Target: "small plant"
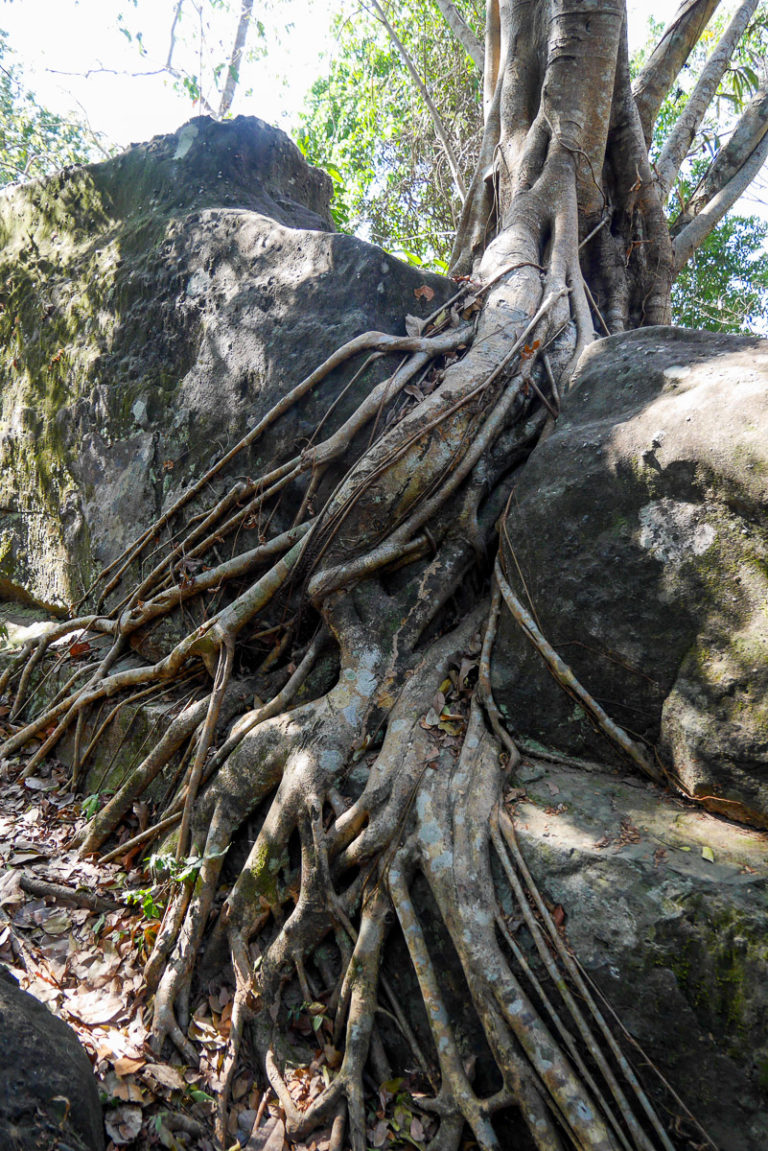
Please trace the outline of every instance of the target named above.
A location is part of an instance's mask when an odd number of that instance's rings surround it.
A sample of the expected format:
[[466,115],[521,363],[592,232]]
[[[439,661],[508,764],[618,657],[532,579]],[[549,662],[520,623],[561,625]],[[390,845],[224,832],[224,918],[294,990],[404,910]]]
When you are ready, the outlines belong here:
[[88,796],[83,800],[82,807],[82,812],[85,817],[90,819],[96,814],[99,809],[101,800],[99,794],[95,793]]
[[197,877],[206,858],[218,858],[226,854],[226,848],[224,851],[212,853],[204,857],[192,856],[179,860],[170,852],[154,854],[149,858],[149,867],[152,873],[174,882],[181,883]]
[[164,909],[162,905],[158,905],[155,901],[155,897],[158,893],[156,886],[134,890],[125,893],[125,901],[128,906],[134,906],[141,905],[141,907],[144,918],[152,920],[161,920]]

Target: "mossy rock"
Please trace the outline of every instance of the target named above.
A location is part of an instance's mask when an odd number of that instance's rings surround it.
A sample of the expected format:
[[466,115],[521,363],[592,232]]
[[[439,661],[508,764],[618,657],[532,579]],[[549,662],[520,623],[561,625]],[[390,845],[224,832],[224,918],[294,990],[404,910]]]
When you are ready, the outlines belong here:
[[[733,817],[768,827],[768,342],[759,339],[653,327],[600,341],[586,352],[554,433],[536,449],[518,484],[507,521],[506,566],[524,599],[528,595],[547,638],[610,717],[635,736],[691,795]],[[514,728],[570,752],[590,756],[619,755],[553,680],[540,658],[508,616],[500,631],[493,672],[497,700]]]

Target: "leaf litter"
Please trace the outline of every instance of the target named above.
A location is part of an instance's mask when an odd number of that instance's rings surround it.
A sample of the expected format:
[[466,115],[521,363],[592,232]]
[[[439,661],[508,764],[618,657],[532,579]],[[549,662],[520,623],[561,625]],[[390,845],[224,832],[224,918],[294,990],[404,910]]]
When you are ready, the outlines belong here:
[[[226,986],[208,986],[195,1010],[188,1030],[202,1056],[197,1069],[162,1059],[150,1047],[151,1004],[141,971],[159,922],[154,901],[142,899],[153,880],[139,862],[127,868],[94,859],[81,860],[71,844],[88,819],[81,799],[67,790],[68,770],[54,760],[41,765],[36,776],[23,781],[11,778],[6,765],[0,784],[0,959],[23,987],[73,1028],[92,1063],[103,1103],[108,1150],[149,1151],[162,1147],[175,1151],[215,1151],[213,1119],[231,1025],[233,990]],[[306,1141],[288,1141],[285,1132],[285,1116],[274,1093],[263,1089],[246,1067],[232,1084],[228,1123],[229,1151],[329,1151],[331,1129],[315,1131]],[[394,1079],[369,1098],[367,1133],[372,1147],[423,1148],[435,1133],[436,1121],[419,1107],[419,1084]],[[330,1026],[321,1003],[302,1004],[293,1025],[296,1035],[316,1043],[315,1057],[307,1066],[295,1068],[287,1083],[297,1106],[307,1107],[326,1087],[342,1058],[325,1033]],[[465,679],[475,664],[467,660],[442,684],[430,722],[446,745],[452,745],[465,722]],[[82,902],[95,895],[110,901],[116,909],[105,912],[78,905],[78,891]],[[32,895],[25,887],[46,892]]]

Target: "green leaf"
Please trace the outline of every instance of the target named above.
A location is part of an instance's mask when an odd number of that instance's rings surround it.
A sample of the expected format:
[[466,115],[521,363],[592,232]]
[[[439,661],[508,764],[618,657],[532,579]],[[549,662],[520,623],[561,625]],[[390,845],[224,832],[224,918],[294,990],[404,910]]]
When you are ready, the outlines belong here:
[[707,845],[703,845],[701,851],[702,858],[714,864],[715,858],[712,848]]
[[215,1099],[204,1091],[197,1088],[190,1087],[187,1092],[193,1100],[198,1103],[214,1103]]

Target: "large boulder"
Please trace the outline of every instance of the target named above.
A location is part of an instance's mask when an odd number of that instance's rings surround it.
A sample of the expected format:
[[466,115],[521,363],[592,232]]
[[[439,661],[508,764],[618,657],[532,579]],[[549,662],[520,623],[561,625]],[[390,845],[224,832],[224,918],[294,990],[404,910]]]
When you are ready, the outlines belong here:
[[12,975],[0,965],[0,1143],[3,1147],[20,1151],[60,1151],[101,1151],[104,1146],[104,1128],[97,1084],[88,1058],[71,1028],[31,995],[20,989]]
[[[712,809],[766,827],[768,819],[768,341],[658,327],[613,337],[593,345],[581,362],[575,388],[552,435],[538,447],[520,477],[506,523],[505,564],[510,578],[530,600],[546,637],[611,717],[646,744],[676,782]],[[509,616],[500,630],[492,675],[499,704],[515,728],[570,753],[589,756],[612,755],[610,744],[596,731],[580,706],[562,691]]]
[[[329,213],[330,179],[309,166],[285,134],[252,117],[222,123],[201,118],[107,162],[64,171],[51,179],[3,191],[0,203],[0,596],[23,598],[58,609],[80,598],[96,570],[113,559],[192,480],[283,394],[347,339],[371,328],[404,335],[404,312],[424,316],[455,290],[450,281],[418,272],[365,242],[334,233]],[[264,460],[281,460],[306,443],[342,386],[360,365],[341,367],[233,466],[235,475],[257,474]],[[363,374],[324,426],[328,431],[345,419],[384,369],[380,363]],[[279,513],[290,523],[294,509],[288,499]],[[250,547],[257,532],[243,532],[239,542]]]
[[721,1151],[763,1151],[768,1145],[768,900],[765,879],[768,868],[768,840],[763,832],[738,826],[669,795],[631,774],[594,768],[588,771],[531,760],[523,763],[519,781],[526,795],[517,802],[515,820],[520,847],[541,890],[562,915],[566,937],[584,970],[610,1002],[630,1036],[640,1047],[633,1060],[651,1097],[657,1096],[661,1111],[671,1106],[690,1147],[709,1146],[680,1107],[664,1097],[656,1070],[669,1082]]

